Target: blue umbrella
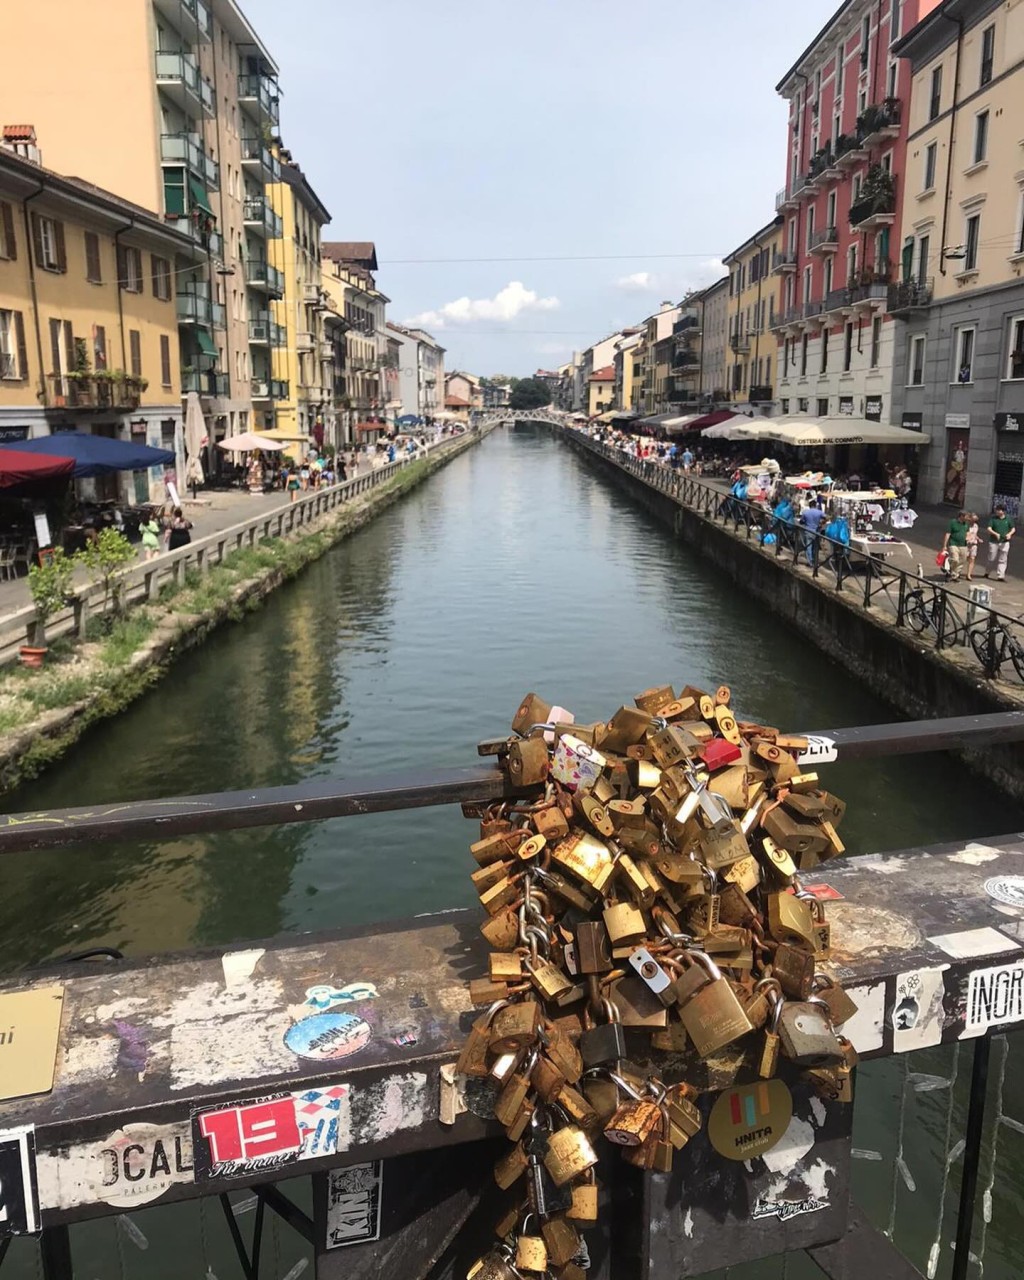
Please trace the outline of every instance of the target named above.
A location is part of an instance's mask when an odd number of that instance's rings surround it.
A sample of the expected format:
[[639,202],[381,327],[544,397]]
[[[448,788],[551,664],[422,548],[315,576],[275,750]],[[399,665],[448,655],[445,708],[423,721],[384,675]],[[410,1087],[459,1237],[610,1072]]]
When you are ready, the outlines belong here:
[[420,425],[422,420],[418,415],[412,414],[407,414],[399,417],[395,420],[395,425],[400,426],[405,426]]
[[167,450],[79,432],[64,432],[27,441],[18,441],[15,447],[20,451],[73,459],[75,464],[72,475],[78,479],[122,471],[135,471],[157,466],[174,465],[175,454]]

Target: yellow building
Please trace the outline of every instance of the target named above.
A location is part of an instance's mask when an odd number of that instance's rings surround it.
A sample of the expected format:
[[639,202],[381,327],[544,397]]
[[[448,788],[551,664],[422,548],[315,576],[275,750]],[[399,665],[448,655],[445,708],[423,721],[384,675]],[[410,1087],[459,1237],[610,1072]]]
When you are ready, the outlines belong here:
[[70,428],[175,450],[179,461],[178,475],[145,473],[79,481],[83,497],[116,497],[128,501],[164,501],[166,479],[175,479],[183,490],[178,316],[195,308],[199,299],[176,290],[176,263],[187,263],[196,253],[194,242],[154,215],[87,183],[48,171],[32,160],[32,141],[9,139],[22,155],[0,146],[0,440],[10,442]]
[[333,440],[333,345],[326,340],[321,275],[321,227],[330,221],[330,214],[316,195],[300,167],[291,160],[290,152],[277,148],[281,181],[268,186],[268,198],[275,213],[280,217],[283,229],[279,267],[284,277],[284,297],[271,303],[271,311],[259,310],[250,296],[249,337],[253,381],[275,382],[272,407],[256,411],[257,429],[268,429],[301,456],[313,445]]
[[780,300],[780,279],[772,273],[773,254],[780,252],[783,237],[782,219],[778,218],[757,232],[724,258],[723,262],[730,273],[728,310],[727,387],[731,399],[760,403],[772,400],[774,379],[779,343],[772,329]]
[[385,400],[384,372],[387,359],[386,308],[389,299],[377,289],[373,272],[378,268],[373,242],[323,242],[321,246],[322,262],[321,284],[325,294],[324,303],[345,322],[344,349],[344,367],[340,374],[335,370],[335,399],[340,437],[347,442],[361,443],[364,437],[373,438],[385,428]]
[[611,409],[613,405],[615,382],[615,370],[613,365],[609,365],[602,368],[594,370],[588,378],[588,398],[586,410],[588,417],[594,417]]

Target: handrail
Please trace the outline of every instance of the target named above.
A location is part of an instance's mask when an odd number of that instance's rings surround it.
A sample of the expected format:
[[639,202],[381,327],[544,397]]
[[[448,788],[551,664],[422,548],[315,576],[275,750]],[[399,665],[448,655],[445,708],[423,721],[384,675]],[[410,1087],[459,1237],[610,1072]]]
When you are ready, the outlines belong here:
[[[124,607],[155,600],[164,584],[182,585],[189,570],[195,569],[202,573],[220,564],[231,552],[256,545],[261,539],[284,536],[332,511],[345,502],[393,479],[407,463],[425,455],[422,450],[328,488],[318,489],[293,502],[286,501],[271,510],[208,535],[174,551],[164,552],[153,559],[133,565],[114,577]],[[68,634],[83,637],[89,617],[104,613],[104,594],[102,583],[94,580],[74,589],[70,594],[71,604],[47,621],[46,634],[49,640]],[[30,603],[0,617],[0,666],[17,660],[19,646],[33,643],[37,622],[35,606]],[[449,449],[465,437],[460,435],[427,446],[425,451],[428,457]]]

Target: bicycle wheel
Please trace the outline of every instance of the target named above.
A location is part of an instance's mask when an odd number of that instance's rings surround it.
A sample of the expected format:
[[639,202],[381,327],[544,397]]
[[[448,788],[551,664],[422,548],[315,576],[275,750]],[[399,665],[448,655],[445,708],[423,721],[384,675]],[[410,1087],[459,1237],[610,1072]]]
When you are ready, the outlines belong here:
[[971,631],[970,636],[971,645],[976,657],[983,668],[987,671],[989,667],[991,646],[987,627],[980,627]]
[[1019,678],[1024,682],[1024,646],[1014,637],[1008,634],[1007,645],[1011,660]]
[[924,601],[923,593],[919,590],[915,590],[907,594],[905,602],[905,618],[908,625],[914,632],[921,633],[928,626],[931,620],[929,613]]

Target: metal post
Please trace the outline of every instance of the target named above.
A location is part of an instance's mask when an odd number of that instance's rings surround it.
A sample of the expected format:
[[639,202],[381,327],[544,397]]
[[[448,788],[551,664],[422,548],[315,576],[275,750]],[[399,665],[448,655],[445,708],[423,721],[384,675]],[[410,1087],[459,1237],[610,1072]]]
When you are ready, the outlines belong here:
[[973,1055],[970,1094],[965,1141],[964,1159],[951,1280],[967,1280],[970,1257],[970,1249],[987,1098],[987,1087],[991,1045],[991,1038],[986,1036],[975,1041]]
[[70,1245],[69,1229],[66,1224],[44,1228],[40,1236],[40,1261],[43,1280],[71,1280],[73,1273],[72,1259]]

